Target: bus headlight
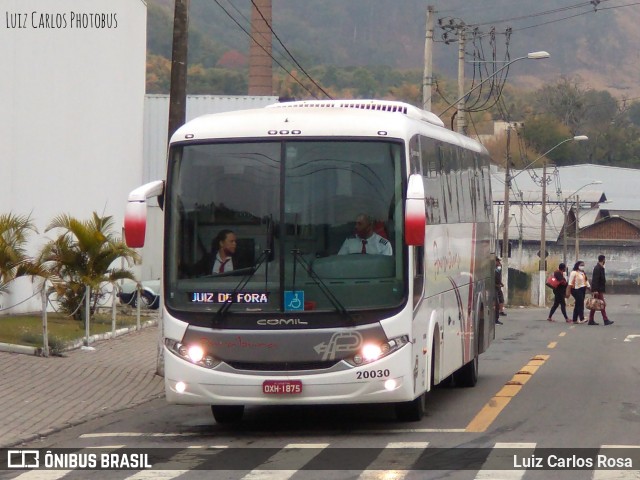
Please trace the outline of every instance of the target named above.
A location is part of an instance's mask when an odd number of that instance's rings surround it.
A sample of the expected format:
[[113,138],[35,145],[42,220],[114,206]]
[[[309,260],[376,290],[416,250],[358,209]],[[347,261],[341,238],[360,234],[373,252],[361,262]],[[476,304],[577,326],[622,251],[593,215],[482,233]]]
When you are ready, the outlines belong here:
[[204,357],[204,350],[198,345],[193,345],[188,348],[188,355],[191,361],[196,364],[200,362]]
[[171,339],[165,338],[164,342],[169,351],[181,358],[194,364],[207,368],[214,368],[221,362],[207,352],[198,344],[186,345]]
[[381,344],[371,343],[365,343],[357,354],[350,358],[345,359],[346,362],[353,366],[358,366],[370,363],[380,359],[396,351],[409,342],[409,337],[405,335],[391,339],[386,342]]

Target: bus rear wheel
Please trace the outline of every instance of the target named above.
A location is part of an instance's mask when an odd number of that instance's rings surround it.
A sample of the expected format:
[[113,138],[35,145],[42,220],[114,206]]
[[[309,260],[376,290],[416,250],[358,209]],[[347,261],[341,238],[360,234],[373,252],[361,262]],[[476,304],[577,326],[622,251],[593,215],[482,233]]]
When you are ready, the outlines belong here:
[[397,403],[395,406],[396,416],[399,421],[420,421],[424,417],[425,411],[425,403],[426,397],[424,393],[412,401]]
[[242,419],[244,412],[244,405],[211,405],[212,414],[216,422],[220,424],[237,423]]

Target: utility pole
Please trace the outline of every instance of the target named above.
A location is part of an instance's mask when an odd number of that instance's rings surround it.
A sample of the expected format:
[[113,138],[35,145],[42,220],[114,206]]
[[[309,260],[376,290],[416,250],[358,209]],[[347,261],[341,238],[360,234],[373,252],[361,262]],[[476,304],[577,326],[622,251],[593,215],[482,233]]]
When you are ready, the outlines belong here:
[[566,267],[567,261],[567,238],[568,216],[568,200],[566,197],[564,200],[564,215],[563,238],[563,262]]
[[466,129],[465,95],[465,63],[464,59],[465,49],[465,27],[464,23],[461,23],[458,28],[458,93],[459,99],[457,109],[457,132],[464,134]]
[[425,46],[424,61],[423,92],[423,109],[427,111],[431,111],[431,102],[433,79],[433,47],[434,25],[434,6],[429,5],[427,9]]
[[576,199],[575,230],[575,262],[579,261],[579,218],[580,204],[580,200],[578,195],[576,195]]
[[173,134],[179,127],[185,123],[186,117],[186,93],[187,71],[188,37],[188,22],[189,0],[175,0],[172,53],[171,76],[169,107],[168,138],[170,139]]
[[539,306],[546,306],[546,292],[545,288],[546,268],[546,187],[547,183],[546,174],[547,163],[543,163],[542,184],[542,192],[541,207],[542,211],[541,216],[540,249],[539,272]]
[[509,210],[509,198],[511,186],[510,163],[510,147],[511,125],[508,125],[507,130],[506,156],[505,173],[505,181],[504,204],[502,254],[503,276],[505,303],[508,304],[509,282],[508,284],[509,272],[508,244],[509,242],[509,221],[510,217]]
[[521,190],[519,193],[520,198],[519,213],[519,234],[518,257],[518,267],[521,271],[523,268],[522,262],[523,258],[523,202],[523,193]]

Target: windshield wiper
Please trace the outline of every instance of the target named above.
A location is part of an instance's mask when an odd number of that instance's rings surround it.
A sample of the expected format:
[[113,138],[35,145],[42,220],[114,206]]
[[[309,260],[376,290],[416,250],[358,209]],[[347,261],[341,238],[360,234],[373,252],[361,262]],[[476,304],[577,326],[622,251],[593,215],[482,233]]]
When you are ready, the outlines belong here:
[[[229,309],[234,302],[233,300],[238,292],[244,288],[271,253],[271,249],[264,249],[252,267],[240,270],[238,271],[246,272],[242,279],[238,283],[231,294],[231,300],[222,304],[216,313],[213,321],[214,325],[223,319]],[[267,261],[265,272],[265,280],[268,276],[268,263]],[[266,289],[266,279],[265,281],[265,291]]]
[[313,269],[310,263],[307,262],[302,256],[299,249],[295,249],[291,251],[294,257],[294,274],[293,279],[294,289],[295,291],[295,266],[297,262],[299,262],[319,288],[332,304],[337,311],[351,322],[352,326],[357,325],[354,318],[321,278]]

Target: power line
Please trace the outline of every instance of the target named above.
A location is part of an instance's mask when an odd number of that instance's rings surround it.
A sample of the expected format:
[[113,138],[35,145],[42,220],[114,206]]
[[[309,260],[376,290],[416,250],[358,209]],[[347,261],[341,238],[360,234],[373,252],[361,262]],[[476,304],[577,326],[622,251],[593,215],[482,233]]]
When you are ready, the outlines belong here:
[[[640,2],[637,2],[629,4],[600,8],[597,10],[588,11],[568,16],[534,25],[529,26],[516,29],[513,31],[520,31],[547,25],[565,20],[592,13],[594,13],[599,10],[610,10],[620,8],[624,8],[632,6],[640,5]],[[599,0],[602,1],[610,1],[608,0]]]
[[[229,0],[227,0],[230,6],[245,20],[247,24],[251,25],[251,20],[235,5]],[[278,51],[279,55],[281,55],[283,59],[288,61],[285,54],[282,52]],[[264,37],[261,32],[260,34],[264,40]]]
[[[510,22],[532,18],[559,13],[570,10],[587,6],[594,6],[594,1],[586,1],[578,4],[573,5],[536,13],[521,16],[481,23],[473,24],[474,27],[478,27],[488,25]],[[598,3],[606,2],[611,0],[598,0],[597,4]],[[585,13],[590,13],[588,12],[582,12]]]
[[225,13],[231,20],[261,48],[270,58],[292,78],[303,88],[312,96],[316,99],[318,99],[318,97],[298,79],[283,65],[259,42],[254,38],[252,34],[243,27],[231,14],[226,8],[222,6],[219,0],[213,0]]
[[262,13],[256,4],[254,0],[251,0],[252,5],[253,5],[278,42],[286,52],[295,64],[314,85],[324,94],[327,98],[332,99],[331,95],[330,95],[312,78],[300,64],[293,55],[283,43],[279,37],[273,29],[271,24],[267,20]]

